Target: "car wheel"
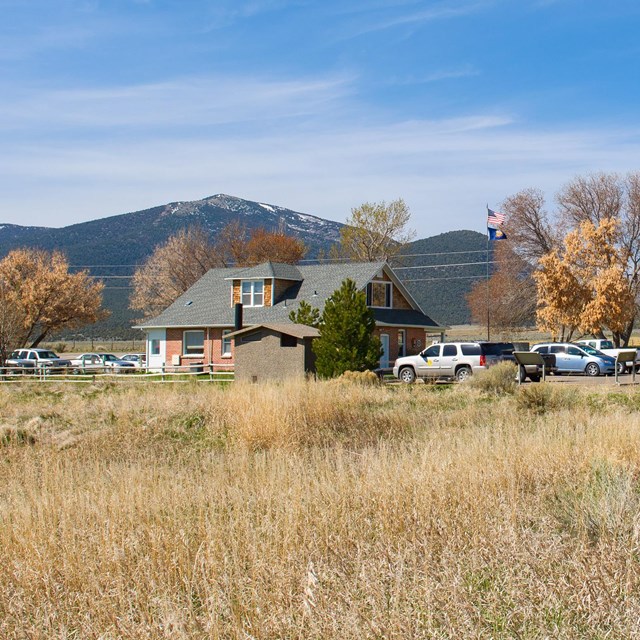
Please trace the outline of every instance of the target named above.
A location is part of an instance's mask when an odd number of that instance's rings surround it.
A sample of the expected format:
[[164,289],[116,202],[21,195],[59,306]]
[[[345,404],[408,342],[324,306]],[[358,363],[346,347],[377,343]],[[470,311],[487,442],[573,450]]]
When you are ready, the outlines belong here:
[[593,362],[586,364],[585,370],[585,374],[588,376],[592,377],[596,377],[600,375],[600,369],[597,363]]
[[520,384],[525,382],[527,376],[525,367],[519,364],[518,369],[516,376],[516,382],[520,383]]
[[472,374],[471,368],[465,366],[458,369],[455,374],[455,377],[458,382],[464,382],[470,378]]
[[618,362],[617,365],[617,370],[618,374],[624,374],[627,372],[627,368],[625,363],[621,362]]
[[414,382],[416,377],[413,368],[409,367],[405,367],[400,370],[399,375],[399,379],[403,382],[409,384]]

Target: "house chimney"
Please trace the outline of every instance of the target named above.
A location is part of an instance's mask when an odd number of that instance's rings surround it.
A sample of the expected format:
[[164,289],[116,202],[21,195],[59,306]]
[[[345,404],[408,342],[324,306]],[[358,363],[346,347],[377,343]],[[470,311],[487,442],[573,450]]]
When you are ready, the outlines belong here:
[[237,331],[243,328],[243,307],[242,303],[236,303],[235,305],[234,326],[234,330]]

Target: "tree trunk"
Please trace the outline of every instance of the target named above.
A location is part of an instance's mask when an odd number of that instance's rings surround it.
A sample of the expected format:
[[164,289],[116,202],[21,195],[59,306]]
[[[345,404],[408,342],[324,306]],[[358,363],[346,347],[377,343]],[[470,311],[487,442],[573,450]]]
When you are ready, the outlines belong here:
[[629,341],[630,341],[635,322],[635,315],[629,322],[623,331],[618,334],[618,339],[616,342],[616,335],[614,332],[614,340],[617,347],[621,346],[625,347],[629,346]]

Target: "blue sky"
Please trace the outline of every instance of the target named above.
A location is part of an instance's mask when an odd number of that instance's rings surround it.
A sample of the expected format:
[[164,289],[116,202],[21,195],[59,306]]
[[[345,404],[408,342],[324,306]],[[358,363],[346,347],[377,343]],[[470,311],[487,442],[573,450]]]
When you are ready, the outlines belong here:
[[362,202],[404,198],[412,212],[412,224],[420,238],[455,229],[484,230],[486,204],[496,209],[504,198],[528,186],[542,189],[549,198],[572,177],[595,171],[627,172],[640,169],[640,84],[638,80],[640,3],[634,0],[605,3],[587,0],[318,0],[0,0],[0,223],[60,226],[163,204],[225,193],[342,221]]

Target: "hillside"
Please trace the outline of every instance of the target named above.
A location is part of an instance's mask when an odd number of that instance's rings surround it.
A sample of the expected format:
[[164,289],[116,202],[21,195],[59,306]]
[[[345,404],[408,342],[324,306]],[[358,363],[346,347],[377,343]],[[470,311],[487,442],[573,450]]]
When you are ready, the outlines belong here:
[[130,329],[137,314],[128,309],[129,279],[137,266],[143,263],[156,247],[182,228],[195,225],[202,227],[213,236],[229,223],[238,221],[251,229],[261,227],[271,230],[282,229],[288,234],[299,238],[306,244],[309,257],[314,257],[337,241],[342,224],[274,205],[254,202],[231,196],[219,194],[198,201],[176,202],[152,208],[58,228],[0,225],[0,258],[16,247],[34,247],[50,250],[62,250],[68,257],[71,265],[89,269],[93,276],[105,278],[104,304],[112,315],[105,321],[80,329],[79,335],[99,337],[139,337],[140,331]]
[[448,325],[470,323],[469,310],[466,301],[466,295],[474,284],[486,277],[486,258],[487,240],[486,235],[473,231],[461,230],[448,232],[424,239],[418,240],[408,245],[405,254],[394,266],[408,289],[425,312],[438,322]]
[[[58,228],[0,225],[0,258],[16,247],[31,247],[63,251],[75,268],[88,268],[94,277],[105,278],[104,306],[112,312],[107,320],[79,330],[76,335],[80,337],[140,337],[139,331],[130,329],[137,315],[128,308],[130,275],[157,247],[182,228],[197,224],[213,236],[230,222],[238,221],[250,228],[282,229],[303,241],[308,248],[307,258],[314,258],[337,242],[342,224],[277,206],[220,194],[197,201],[172,203],[152,208]],[[486,236],[472,231],[453,231],[413,242],[407,247],[406,254],[395,266],[412,294],[426,312],[442,324],[461,324],[470,321],[465,296],[478,277],[482,278],[486,270],[485,264]],[[478,263],[467,266],[459,263]]]

